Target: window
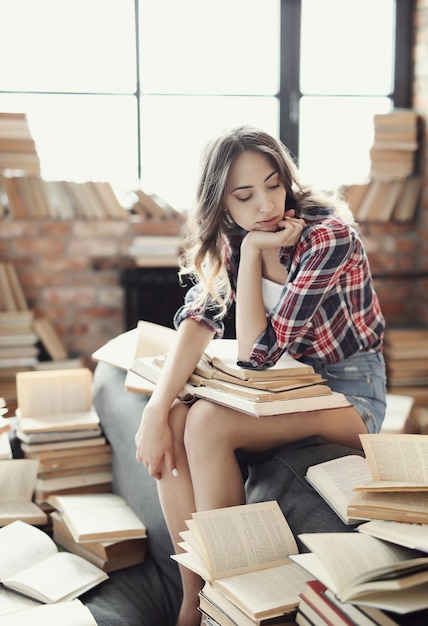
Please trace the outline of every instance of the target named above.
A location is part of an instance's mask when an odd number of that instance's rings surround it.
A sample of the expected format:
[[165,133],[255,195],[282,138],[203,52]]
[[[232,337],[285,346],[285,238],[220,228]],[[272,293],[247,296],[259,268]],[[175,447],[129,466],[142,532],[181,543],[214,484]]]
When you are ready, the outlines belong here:
[[[45,179],[110,180],[117,190],[131,189],[140,183],[148,193],[156,193],[177,208],[188,209],[192,202],[200,150],[207,139],[220,129],[240,123],[252,123],[280,136],[298,158],[306,179],[326,185],[334,185],[359,177],[365,169],[369,145],[368,130],[373,113],[389,109],[394,102],[407,107],[409,98],[398,99],[408,88],[410,73],[403,70],[397,87],[397,63],[410,56],[410,3],[405,0],[231,0],[72,0],[0,0],[0,111],[26,111],[38,149]],[[396,47],[403,39],[407,45],[397,60]]]

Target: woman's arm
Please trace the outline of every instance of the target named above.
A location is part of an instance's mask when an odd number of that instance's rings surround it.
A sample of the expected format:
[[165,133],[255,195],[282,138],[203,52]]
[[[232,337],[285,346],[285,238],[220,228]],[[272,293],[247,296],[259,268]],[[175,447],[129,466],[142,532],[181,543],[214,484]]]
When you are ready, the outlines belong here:
[[205,324],[197,322],[191,319],[186,319],[181,323],[175,340],[169,351],[158,382],[153,393],[144,409],[139,429],[135,438],[137,448],[136,457],[146,465],[150,474],[155,477],[160,477],[160,468],[164,459],[170,473],[176,468],[173,453],[171,434],[168,425],[168,415],[172,404],[194,370],[203,352],[213,337],[213,331]]
[[240,361],[248,361],[258,337],[263,333],[267,326],[266,314],[264,307],[262,289],[262,250],[273,250],[279,254],[279,248],[293,246],[300,240],[305,221],[290,217],[280,223],[282,227],[278,232],[253,231],[249,232],[241,244],[241,252],[236,291],[236,331],[238,346],[238,356]]

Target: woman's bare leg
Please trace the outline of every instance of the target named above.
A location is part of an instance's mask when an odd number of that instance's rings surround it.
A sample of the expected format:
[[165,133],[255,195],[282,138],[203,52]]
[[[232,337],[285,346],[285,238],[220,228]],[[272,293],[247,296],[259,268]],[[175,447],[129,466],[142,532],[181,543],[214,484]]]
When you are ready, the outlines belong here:
[[329,441],[355,448],[362,448],[358,435],[367,431],[362,419],[354,409],[313,411],[308,413],[258,418],[205,401],[198,401],[188,413],[185,429],[184,439],[193,488],[196,510],[206,510],[243,503],[244,495],[241,472],[234,452],[239,449],[251,452],[261,452],[311,436],[318,435]]
[[[158,491],[162,509],[173,545],[176,552],[183,551],[177,543],[182,540],[178,532],[186,529],[185,520],[190,518],[192,513],[196,510],[191,479],[183,443],[184,428],[188,410],[188,406],[178,401],[173,406],[169,416],[169,423],[173,434],[175,459],[179,475],[175,477],[163,468],[161,478],[157,482]],[[201,619],[201,615],[198,609],[198,593],[203,585],[202,579],[186,567],[179,565],[183,592],[182,604],[176,626],[199,626]]]
[[[168,471],[163,471],[158,487],[161,504],[169,531],[176,550],[181,551],[178,542],[182,540],[178,533],[185,529],[185,522],[195,510],[206,510],[241,504],[245,501],[242,475],[235,454],[236,449],[260,452],[313,435],[319,435],[328,440],[348,446],[360,447],[358,434],[367,431],[360,417],[352,408],[341,411],[323,411],[265,418],[255,418],[231,409],[200,400],[189,408],[180,402],[176,403],[170,413],[169,421],[173,434],[176,464],[179,475],[175,478]],[[183,601],[176,626],[199,626],[201,619],[198,609],[198,593],[203,585],[202,579],[183,566],[181,572],[183,591]]]

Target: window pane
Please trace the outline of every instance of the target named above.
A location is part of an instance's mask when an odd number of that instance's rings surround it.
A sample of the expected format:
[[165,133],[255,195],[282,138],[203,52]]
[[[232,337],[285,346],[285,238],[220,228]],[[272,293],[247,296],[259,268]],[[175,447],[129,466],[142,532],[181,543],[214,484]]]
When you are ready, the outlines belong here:
[[370,167],[370,158],[369,151],[373,141],[373,114],[378,113],[385,113],[391,110],[391,100],[385,98],[302,97],[300,104],[300,133],[299,166],[303,180],[325,189],[333,189],[345,184],[355,183],[368,178]]
[[142,137],[141,141],[142,159],[142,185],[146,192],[158,194],[177,209],[189,209],[193,202],[197,179],[200,153],[206,142],[215,134],[225,128],[245,123],[254,124],[274,134],[278,134],[278,106],[276,98],[250,97],[167,97],[145,96],[142,103]]
[[392,71],[394,59],[394,0],[302,0],[301,45],[301,92],[307,94],[362,94],[387,95],[392,92]]
[[132,0],[23,0],[0,0],[0,84],[2,90],[103,92],[134,92],[136,84],[135,69],[135,47],[134,4]]
[[41,173],[46,180],[106,180],[123,189],[133,186],[137,178],[137,142],[136,101],[135,97],[101,96],[60,96],[56,95],[18,96],[0,94],[0,110],[23,112],[27,114],[30,130],[35,141],[41,164]]
[[151,93],[240,94],[274,94],[278,92],[279,69],[279,0],[219,0],[212,2],[197,0],[155,0],[140,0],[141,44],[141,82],[143,91]]

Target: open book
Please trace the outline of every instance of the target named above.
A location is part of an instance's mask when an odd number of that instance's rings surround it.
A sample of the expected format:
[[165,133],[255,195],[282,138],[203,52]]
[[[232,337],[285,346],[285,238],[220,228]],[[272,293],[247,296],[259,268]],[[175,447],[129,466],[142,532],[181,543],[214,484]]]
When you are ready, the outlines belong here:
[[92,372],[86,368],[74,369],[18,372],[16,376],[17,388],[17,400],[19,409],[17,412],[19,429],[24,433],[35,433],[39,432],[95,429],[99,428],[99,418],[92,406]]
[[2,588],[0,591],[0,626],[22,626],[26,624],[33,626],[77,626],[98,626],[88,607],[83,604],[80,600],[76,599],[70,601],[51,604],[40,604],[28,598]]
[[354,523],[359,520],[351,517],[348,512],[348,506],[352,498],[356,494],[353,490],[355,486],[371,480],[371,474],[369,466],[366,459],[362,456],[355,454],[337,458],[308,467],[306,474],[306,479],[344,522],[348,524]]
[[4,586],[48,604],[72,599],[82,594],[108,578],[107,574],[95,566],[79,556],[65,552],[58,552],[58,548],[49,536],[41,530],[22,521],[15,521],[0,529],[0,581]]
[[311,552],[292,556],[292,560],[304,567],[314,578],[319,580],[336,594],[341,601],[371,606],[400,613],[405,613],[428,608],[428,557],[419,552],[395,545],[361,533],[305,533],[298,536]]
[[428,435],[414,434],[361,434],[360,439],[371,471],[372,479],[354,488],[369,491],[377,490],[384,491],[428,491]]
[[32,500],[35,488],[39,463],[37,460],[25,459],[7,459],[0,462],[0,526],[3,526],[13,521],[18,520],[24,521],[30,524],[41,525],[47,523],[47,514],[36,504]]
[[365,533],[382,540],[391,542],[409,548],[428,553],[428,526],[424,524],[400,522],[385,520],[372,520],[360,525],[356,528],[360,532]]
[[[360,435],[367,457],[349,455],[308,467],[306,475],[308,481],[326,501],[345,523],[354,523],[362,520],[379,519],[418,523],[428,523],[428,482],[423,482],[422,477],[426,470],[423,455],[427,437],[423,435],[379,434]],[[409,480],[410,477],[417,478],[419,473],[420,480]],[[412,467],[415,472],[412,476]]]
[[111,541],[127,538],[145,538],[147,534],[145,526],[123,498],[116,494],[110,493],[101,493],[97,494],[67,495],[53,495],[48,498],[47,502],[59,511],[71,534],[76,542]]
[[290,555],[298,552],[297,545],[290,529],[276,501],[271,501],[194,513],[191,520],[187,521],[188,530],[180,533],[184,540],[180,545],[184,552],[171,557],[198,574],[226,596],[229,600],[253,620],[277,616],[289,611],[298,605],[299,595],[303,590],[309,577],[304,570],[290,561]]

